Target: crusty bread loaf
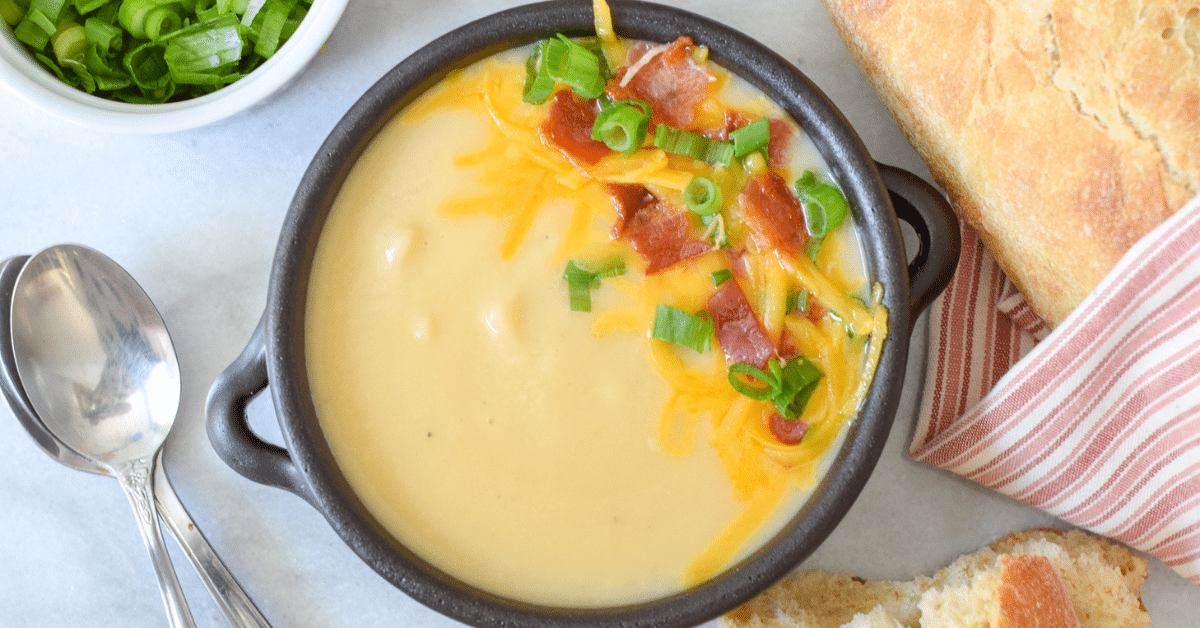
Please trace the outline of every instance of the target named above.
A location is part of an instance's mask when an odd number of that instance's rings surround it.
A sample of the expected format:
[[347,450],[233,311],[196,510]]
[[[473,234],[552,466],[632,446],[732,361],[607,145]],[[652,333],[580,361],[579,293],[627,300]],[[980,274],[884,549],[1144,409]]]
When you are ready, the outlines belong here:
[[1146,561],[1120,545],[1084,532],[1037,529],[1013,533],[981,550],[962,557],[932,576],[920,576],[910,581],[867,581],[853,576],[817,571],[796,572],[751,601],[721,619],[722,628],[1072,628],[1146,628],[1151,622],[1140,600],[1141,586],[1147,575]]
[[1058,324],[1099,282],[1129,247],[1200,191],[1200,4],[1175,0],[1033,0],[1025,2],[975,2],[959,0],[823,0],[846,45],[963,219],[969,222],[1032,307],[1051,326]]

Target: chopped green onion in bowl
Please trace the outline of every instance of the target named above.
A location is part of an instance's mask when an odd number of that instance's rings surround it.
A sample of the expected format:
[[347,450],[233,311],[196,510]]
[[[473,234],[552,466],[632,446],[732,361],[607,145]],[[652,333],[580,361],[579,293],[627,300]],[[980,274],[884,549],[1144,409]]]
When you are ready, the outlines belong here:
[[0,12],[17,40],[34,58],[62,81],[89,94],[128,103],[148,104],[183,100],[205,95],[237,80],[269,59],[290,36],[307,14],[312,0],[0,0],[4,7]]
[[[126,11],[127,24],[122,24],[120,15],[124,0],[63,0],[58,17],[74,21],[61,27],[48,26],[32,9],[36,4],[53,9],[55,0],[0,0],[0,78],[0,88],[63,120],[101,131],[144,134],[176,132],[207,125],[248,109],[290,83],[320,51],[345,10],[349,0],[296,0],[276,6],[276,0],[239,0],[245,8],[230,0],[183,0],[173,4],[180,8],[178,28],[164,2],[147,9],[132,3]],[[44,47],[33,51],[15,33],[29,14],[31,23],[43,31],[54,30]],[[235,31],[242,42],[240,48],[226,39]],[[140,30],[146,39],[134,38],[127,26]],[[236,61],[229,63],[233,50],[239,51]],[[302,8],[304,19],[294,19]],[[201,26],[219,17],[221,21]],[[119,92],[128,98],[112,97]]]

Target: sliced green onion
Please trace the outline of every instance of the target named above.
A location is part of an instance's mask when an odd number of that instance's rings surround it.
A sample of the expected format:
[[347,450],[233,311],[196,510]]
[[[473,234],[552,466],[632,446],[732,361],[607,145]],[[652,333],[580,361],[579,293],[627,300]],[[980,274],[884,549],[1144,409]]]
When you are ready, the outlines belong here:
[[792,420],[798,418],[816,388],[819,381],[823,376],[821,370],[811,361],[803,357],[798,357],[789,361],[782,371],[779,391],[773,399],[774,405],[781,416],[785,419]]
[[37,10],[46,16],[49,20],[55,24],[60,23],[66,15],[64,12],[67,7],[67,0],[32,0],[27,4],[31,10]]
[[654,145],[667,152],[687,156],[697,160],[717,165],[729,166],[732,162],[734,151],[733,144],[705,137],[701,135],[659,123],[656,127]]
[[593,38],[579,43],[596,56],[599,62],[599,71],[601,78],[605,81],[614,76],[603,50],[603,46],[598,39]]
[[566,266],[563,276],[568,282],[569,298],[569,304],[571,311],[580,311],[587,312],[591,311],[591,290],[595,281],[595,277],[592,273],[585,271],[578,267],[575,261],[571,259]]
[[14,29],[13,34],[17,40],[35,50],[40,50],[45,48],[56,29],[54,22],[38,9],[30,8]]
[[237,65],[241,58],[245,41],[242,37],[241,25],[233,14],[226,14],[208,22],[191,26],[178,32],[167,41],[164,53],[164,59],[170,71],[170,78],[179,84],[198,84],[203,85],[224,84],[233,75],[235,81],[238,74]]
[[595,53],[579,43],[559,34],[558,39],[566,44],[566,54],[549,57],[543,61],[548,63],[550,76],[567,85],[577,94],[586,99],[596,98],[603,94],[605,82],[601,72],[599,59]]
[[768,118],[761,118],[728,134],[734,146],[734,157],[741,158],[759,149],[768,146],[770,137],[770,127]]
[[625,272],[625,263],[620,259],[607,262],[594,272],[589,271],[583,268],[574,260],[568,261],[562,277],[568,282],[569,304],[572,311],[591,312],[591,290],[598,285],[601,279],[618,276]]
[[138,39],[147,39],[145,31],[145,22],[150,13],[161,6],[161,0],[123,0],[120,5],[118,16],[119,23],[129,34]]
[[[753,399],[763,401],[770,400],[782,418],[789,420],[798,419],[823,374],[815,364],[803,357],[798,357],[788,361],[787,365],[781,367],[778,358],[772,357],[768,362],[768,369],[764,370],[746,363],[735,363],[729,367],[728,379],[732,387],[741,394]],[[752,384],[743,378],[755,380],[761,384]]]
[[[736,363],[729,366],[728,379],[732,387],[741,394],[755,400],[766,400],[773,399],[779,392],[781,384],[777,358],[771,358],[768,366],[773,367],[770,372],[746,363]],[[748,377],[761,382],[761,386],[752,385],[743,380],[739,375]]]
[[87,45],[86,33],[83,26],[72,23],[64,23],[51,38],[51,45],[60,64],[77,63],[82,63]]
[[144,95],[153,98],[167,89],[170,79],[170,72],[163,55],[165,49],[162,45],[151,42],[147,42],[128,52],[124,59],[124,64],[134,83]]
[[838,227],[844,220],[848,213],[848,203],[840,190],[831,183],[818,181],[814,173],[806,171],[794,186],[802,202],[809,234],[813,237],[819,239],[824,237]]
[[81,15],[85,15],[115,0],[74,0],[74,5],[77,12]]
[[596,118],[591,135],[592,139],[604,142],[609,148],[626,156],[633,154],[640,148],[645,139],[652,110],[648,102],[637,100],[625,100],[606,106]]
[[109,61],[98,54],[96,46],[89,46],[85,58],[85,64],[95,81],[97,89],[111,91],[123,89],[133,84],[130,77],[120,69],[112,66]]
[[715,214],[721,209],[723,198],[721,190],[710,178],[698,176],[693,178],[683,192],[683,201],[690,211],[703,216]]
[[523,90],[523,101],[532,104],[542,104],[548,99],[552,92],[556,82],[549,72],[549,60],[558,56],[565,56],[567,52],[566,44],[557,39],[546,39],[535,43],[526,63],[526,78]]
[[100,54],[107,55],[119,44],[122,33],[121,29],[98,18],[93,17],[86,20],[84,24],[85,33],[88,43],[92,44]]
[[806,312],[808,308],[808,300],[809,294],[807,290],[801,290],[791,293],[787,296],[786,313],[790,313],[794,311]]
[[710,275],[713,282],[714,286],[720,286],[727,281],[733,278],[733,274],[731,270],[727,269],[723,269],[714,272]]
[[724,249],[729,247],[728,236],[725,229],[723,216],[719,212],[708,215],[699,215],[701,222],[705,225],[706,229],[703,239],[707,241],[711,238],[711,242],[718,248]]
[[[281,47],[305,16],[312,0],[0,0],[0,16],[7,21],[20,18],[12,31],[34,57],[65,83],[104,98],[140,104],[158,103],[201,96],[236,80],[259,66]],[[75,22],[82,24],[82,37]]]
[[152,41],[161,41],[166,35],[178,30],[183,26],[183,21],[177,9],[172,6],[157,7],[146,14],[143,26],[146,37]]
[[25,8],[19,5],[13,0],[0,0],[0,18],[10,27],[16,26],[21,20],[25,13]]
[[278,0],[268,0],[257,13],[253,24],[261,24],[257,36],[254,47],[254,51],[265,59],[269,58],[277,51],[283,40],[283,32],[295,1],[285,2]]
[[651,333],[652,338],[669,342],[693,349],[698,352],[706,352],[710,347],[710,342],[715,326],[713,322],[706,312],[695,315],[665,304],[659,304]]
[[219,15],[219,8],[215,0],[196,0],[196,14],[198,22],[204,22],[213,19]]

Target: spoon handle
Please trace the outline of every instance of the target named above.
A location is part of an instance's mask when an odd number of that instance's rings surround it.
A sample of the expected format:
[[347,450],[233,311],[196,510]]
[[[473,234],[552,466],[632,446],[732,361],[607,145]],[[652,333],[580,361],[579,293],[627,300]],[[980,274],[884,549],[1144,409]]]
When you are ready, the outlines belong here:
[[159,513],[171,533],[183,549],[211,594],[233,628],[271,628],[268,622],[218,556],[194,522],[174,491],[162,462],[161,450],[155,460],[154,487]]
[[135,517],[155,568],[171,628],[196,628],[168,554],[163,543],[154,506],[155,500],[153,489],[151,460],[148,455],[114,467],[113,470],[134,510]]

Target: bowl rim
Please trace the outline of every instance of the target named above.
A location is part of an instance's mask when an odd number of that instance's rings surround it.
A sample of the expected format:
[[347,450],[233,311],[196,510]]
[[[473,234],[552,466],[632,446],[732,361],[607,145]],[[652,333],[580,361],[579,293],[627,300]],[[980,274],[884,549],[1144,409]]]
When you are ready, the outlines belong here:
[[132,104],[101,98],[71,87],[42,67],[18,41],[9,27],[0,28],[0,85],[10,93],[29,104],[60,119],[99,131],[138,134],[162,134],[189,130],[216,122],[246,110],[272,95],[295,79],[322,48],[345,11],[349,0],[313,0],[309,11],[294,33],[274,55],[249,74],[215,92],[188,100],[159,104]]
[[662,40],[664,32],[692,36],[698,44],[709,46],[713,59],[766,93],[787,110],[810,135],[851,200],[864,240],[871,274],[885,285],[884,303],[889,309],[889,332],[875,379],[831,466],[805,504],[777,535],[737,564],[701,585],[655,600],[614,607],[555,607],[501,597],[460,582],[407,550],[371,518],[340,477],[314,416],[304,363],[303,321],[309,268],[326,214],[349,170],[369,142],[392,116],[447,73],[491,54],[561,32],[569,35],[594,34],[591,0],[553,0],[500,11],[450,31],[404,59],[362,95],[333,129],[303,176],[283,226],[273,266],[266,311],[266,366],[283,436],[307,483],[305,498],[319,510],[348,545],[379,574],[422,604],[467,624],[497,628],[516,626],[691,626],[708,621],[751,599],[802,561],[828,536],[856,499],[883,450],[902,391],[910,332],[907,263],[896,217],[877,167],[854,130],[825,94],[791,63],[754,39],[716,21],[679,8],[635,0],[609,0],[616,33],[626,38]]

